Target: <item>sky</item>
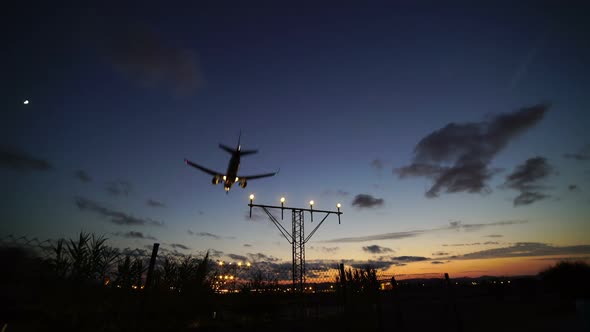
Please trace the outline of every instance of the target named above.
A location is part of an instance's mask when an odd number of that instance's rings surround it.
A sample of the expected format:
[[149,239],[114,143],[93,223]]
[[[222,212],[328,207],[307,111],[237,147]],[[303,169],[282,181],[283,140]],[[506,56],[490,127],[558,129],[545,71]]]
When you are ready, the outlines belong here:
[[[165,252],[201,255],[209,249],[216,260],[290,262],[291,247],[260,208],[249,219],[248,196],[254,192],[258,204],[278,205],[283,196],[287,206],[306,208],[312,199],[317,209],[335,210],[336,203],[342,203],[341,223],[330,215],[306,245],[308,266],[341,263],[359,267],[368,264],[384,271],[402,274],[443,273],[460,276],[535,274],[559,260],[572,259],[590,261],[590,79],[587,4],[534,1],[469,3],[465,2],[291,2],[197,2],[108,4],[84,7],[54,1],[37,7],[21,4],[9,9],[2,27],[0,166],[0,239],[10,235],[51,239],[75,237],[81,231],[107,236],[114,247],[147,249],[157,241]],[[240,133],[242,149],[260,149],[258,154],[242,157],[240,175],[281,171],[274,177],[250,181],[244,190],[236,185],[227,195],[221,185],[211,185],[211,176],[184,164],[184,158],[224,173],[230,156],[217,146],[221,143],[235,147]],[[312,224],[307,214],[305,225],[307,235],[323,216],[316,213]],[[286,214],[282,224],[290,230],[290,214]]]

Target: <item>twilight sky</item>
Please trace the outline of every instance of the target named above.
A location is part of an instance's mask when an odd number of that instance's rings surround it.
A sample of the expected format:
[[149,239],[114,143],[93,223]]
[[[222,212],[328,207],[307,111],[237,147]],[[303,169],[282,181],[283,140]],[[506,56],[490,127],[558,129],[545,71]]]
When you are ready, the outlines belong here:
[[[145,249],[157,240],[165,250],[199,254],[208,249],[215,249],[215,259],[289,261],[292,249],[261,211],[254,210],[253,219],[247,218],[249,193],[256,194],[256,204],[275,204],[285,195],[288,205],[305,207],[312,198],[317,209],[334,209],[337,202],[343,203],[342,225],[331,216],[307,245],[308,264],[343,262],[357,266],[368,263],[398,273],[450,273],[457,276],[532,274],[562,258],[590,259],[590,49],[587,4],[532,1],[442,5],[426,2],[373,2],[365,7],[339,2],[280,7],[269,2],[202,2],[178,3],[164,7],[147,4],[78,8],[52,3],[39,7],[9,7],[2,31],[0,157],[0,238],[13,234],[44,239],[75,236],[80,230],[106,235],[113,246]],[[259,154],[243,157],[240,173],[253,174],[281,169],[277,176],[250,182],[245,190],[235,185],[227,196],[220,185],[212,186],[210,176],[184,164],[184,157],[223,173],[230,156],[216,146],[221,142],[234,147],[241,129],[243,149],[260,149]],[[290,215],[283,222],[290,228]]]

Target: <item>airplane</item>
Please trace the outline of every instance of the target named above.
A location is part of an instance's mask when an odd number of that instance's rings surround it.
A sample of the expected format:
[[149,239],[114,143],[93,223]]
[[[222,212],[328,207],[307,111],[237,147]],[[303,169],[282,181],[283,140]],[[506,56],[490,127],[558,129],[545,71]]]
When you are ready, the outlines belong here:
[[194,167],[213,176],[212,184],[215,185],[222,181],[227,194],[234,183],[239,183],[240,187],[246,188],[248,180],[257,179],[276,175],[278,172],[246,176],[238,176],[238,172],[241,156],[249,155],[257,153],[259,150],[241,150],[240,140],[241,138],[241,131],[240,133],[236,149],[230,148],[230,147],[223,144],[219,144],[219,147],[232,155],[226,172],[225,174],[211,170],[192,162],[185,158],[184,160],[187,165]]

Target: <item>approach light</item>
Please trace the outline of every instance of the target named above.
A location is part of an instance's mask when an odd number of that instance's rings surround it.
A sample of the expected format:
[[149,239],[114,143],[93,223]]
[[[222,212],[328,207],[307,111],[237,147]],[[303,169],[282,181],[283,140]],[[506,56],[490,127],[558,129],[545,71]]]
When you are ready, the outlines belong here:
[[222,178],[225,182],[227,177],[226,178],[225,174]]
[[242,266],[242,262],[238,262],[238,266]]
[[336,206],[338,209],[341,208],[341,204],[339,203],[338,202]]
[[239,181],[239,177],[236,177],[235,180],[235,182],[238,182]]
[[249,197],[250,200],[253,201],[255,197],[254,194],[251,194]]
[[284,203],[285,201],[285,197],[281,197],[280,200],[281,203]]
[[249,267],[252,265],[250,264],[252,263],[248,262],[245,264]]
[[223,266],[223,261],[219,261],[218,265],[219,264],[221,266]]
[[310,206],[313,206],[314,205],[314,201],[312,200],[309,202]]

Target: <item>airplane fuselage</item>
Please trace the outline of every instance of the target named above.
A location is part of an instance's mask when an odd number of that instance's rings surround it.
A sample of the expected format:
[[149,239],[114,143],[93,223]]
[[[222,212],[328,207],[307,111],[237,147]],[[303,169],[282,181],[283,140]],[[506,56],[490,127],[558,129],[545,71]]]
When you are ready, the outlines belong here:
[[226,177],[224,183],[224,187],[228,190],[230,189],[233,184],[236,180],[240,163],[240,156],[239,152],[234,152],[229,162],[229,164],[226,173]]

